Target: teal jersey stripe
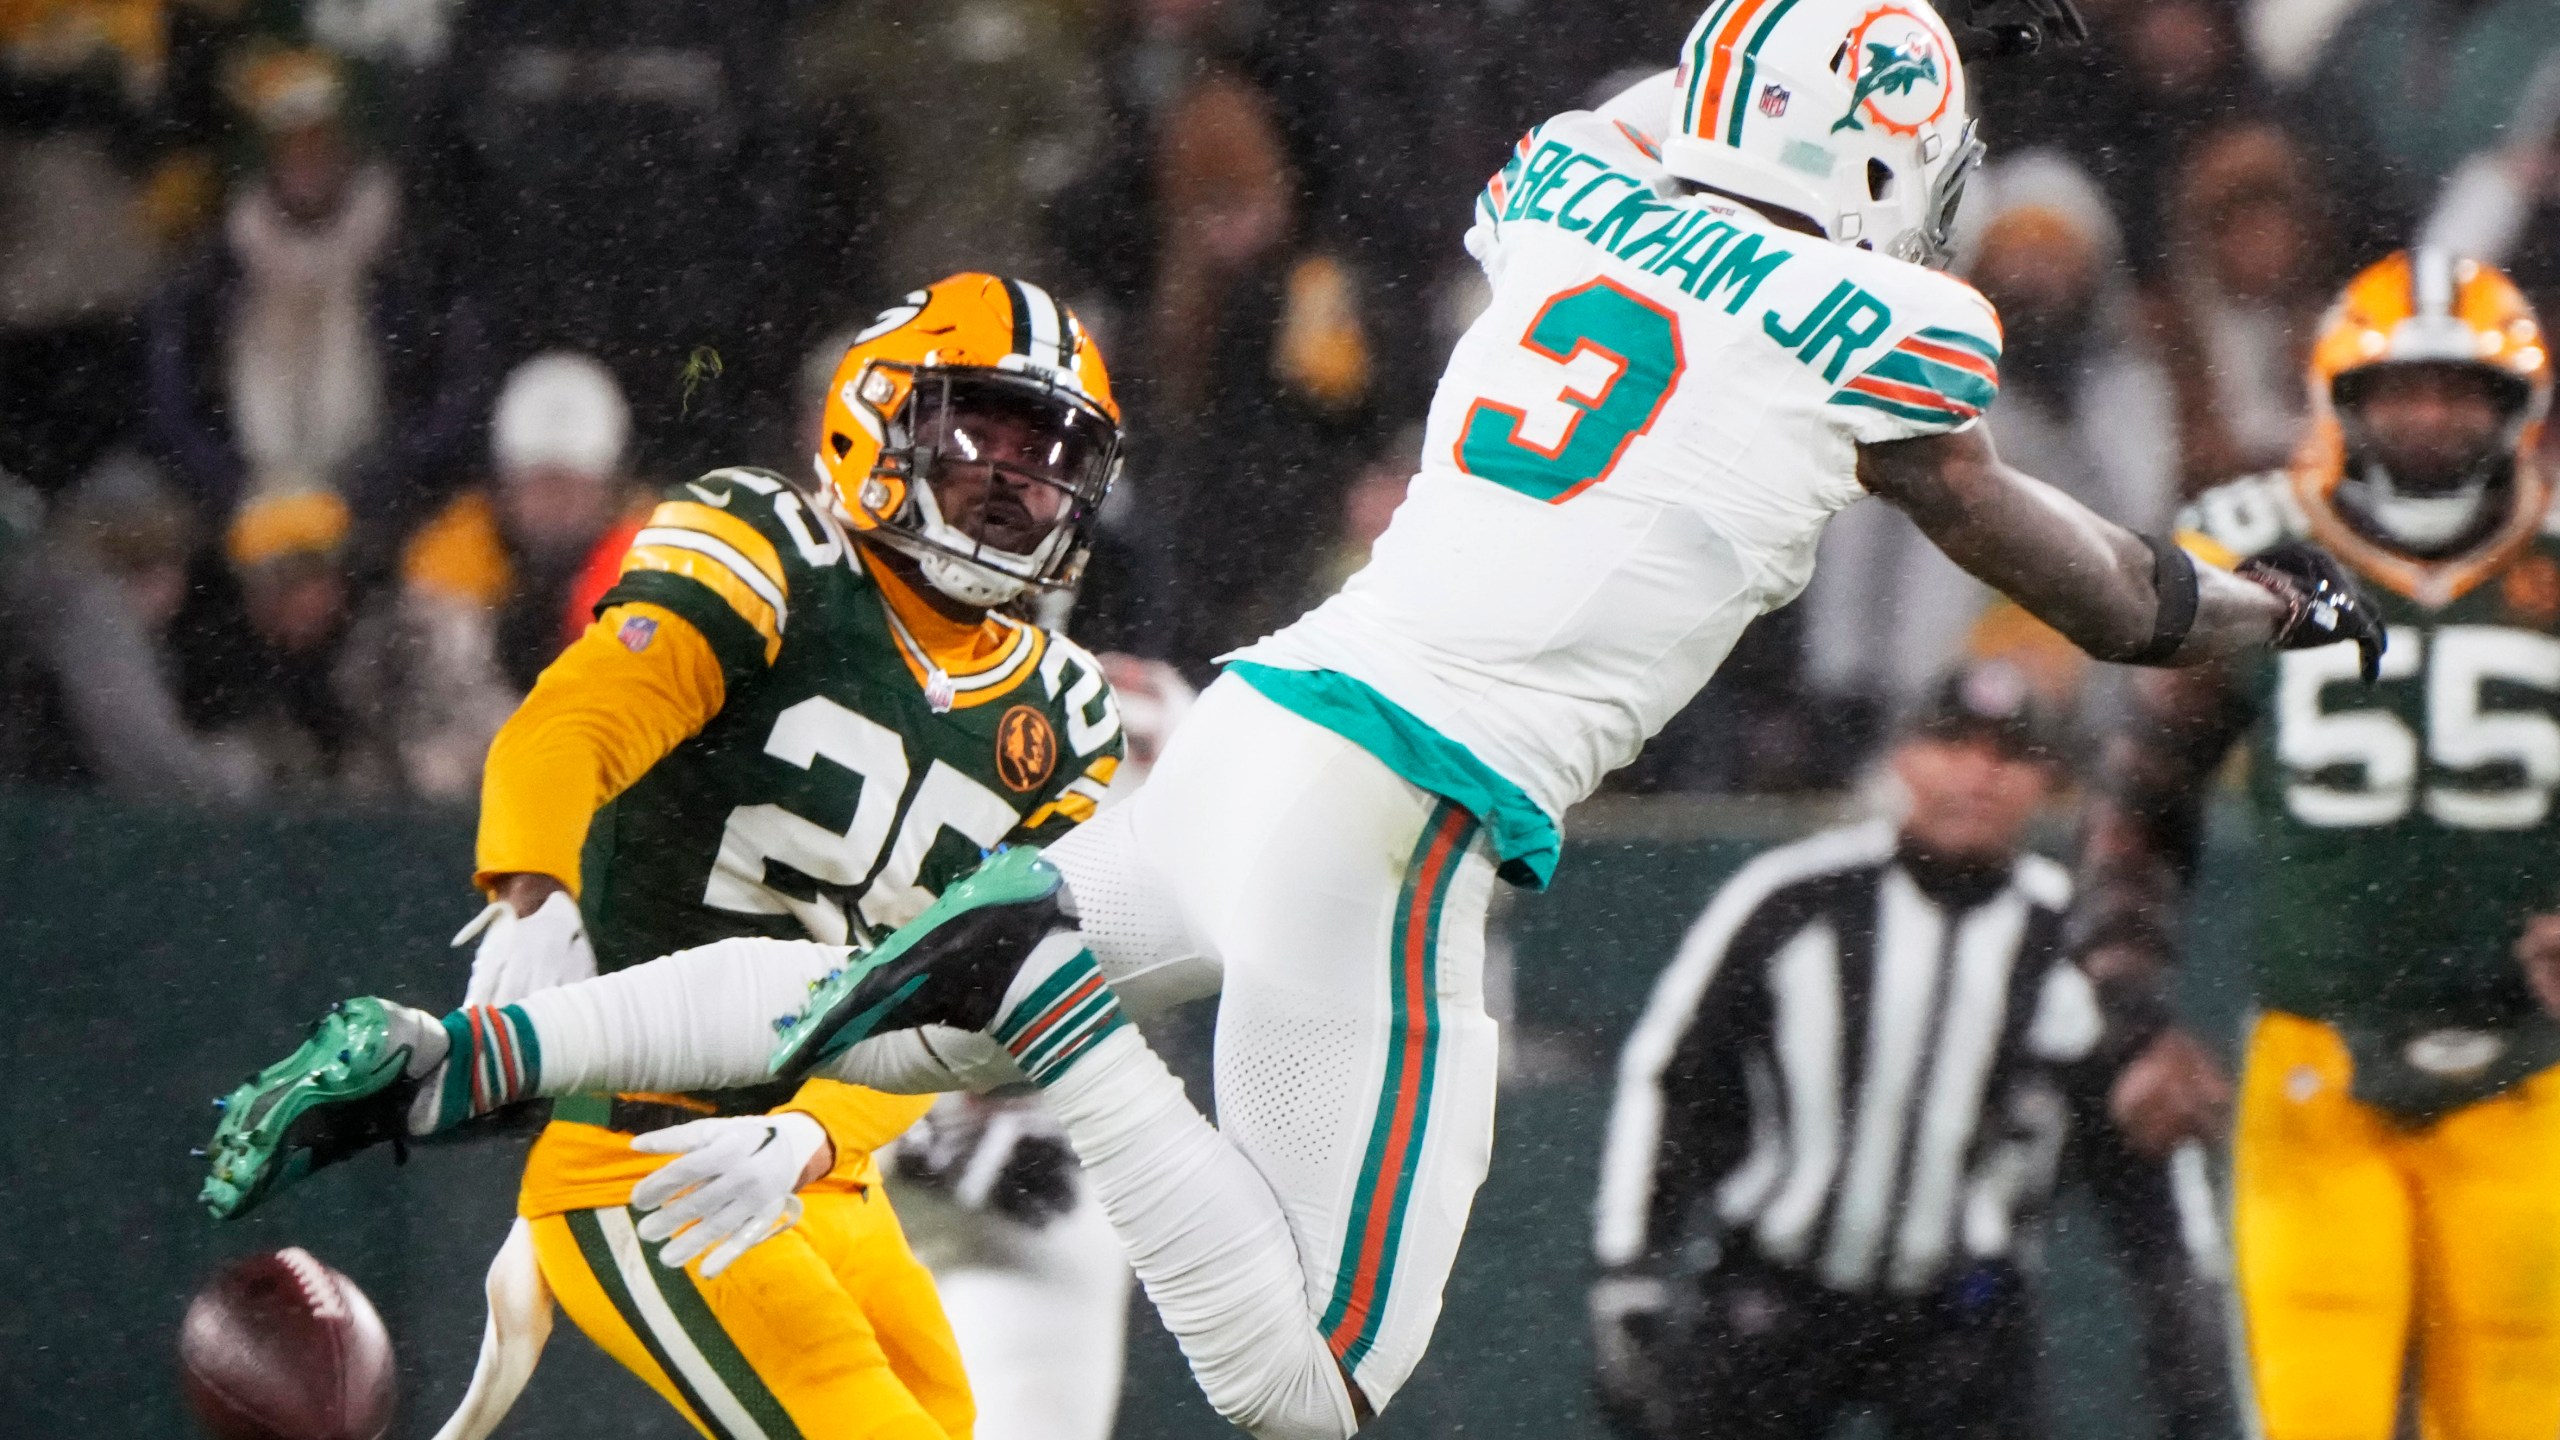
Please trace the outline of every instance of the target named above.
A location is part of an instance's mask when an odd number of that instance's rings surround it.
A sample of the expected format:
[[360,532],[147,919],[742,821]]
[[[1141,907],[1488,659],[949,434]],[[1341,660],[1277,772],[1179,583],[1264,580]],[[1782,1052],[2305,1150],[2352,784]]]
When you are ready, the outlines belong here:
[[1900,350],[1892,350],[1880,357],[1864,374],[1929,390],[1954,402],[1959,408],[1988,409],[1998,393],[1996,384],[1970,371]]
[[1731,120],[1727,135],[1727,143],[1740,146],[1742,129],[1749,110],[1748,98],[1756,70],[1756,55],[1774,28],[1799,0],[1778,0],[1753,35],[1744,53],[1741,67],[1731,91]]
[[1458,804],[1481,821],[1492,840],[1502,878],[1515,885],[1542,890],[1550,880],[1560,855],[1561,835],[1555,823],[1520,789],[1467,750],[1361,681],[1336,671],[1286,669],[1242,659],[1229,662],[1226,669],[1281,706],[1358,744],[1408,783]]
[[1968,350],[1996,364],[2000,357],[2000,348],[1995,342],[1969,332],[1941,327],[1925,327],[1916,333],[1922,340]]
[[1926,422],[1961,424],[1970,417],[1951,409],[1925,408],[1843,388],[1831,396],[1828,403],[1873,408],[1907,419]]

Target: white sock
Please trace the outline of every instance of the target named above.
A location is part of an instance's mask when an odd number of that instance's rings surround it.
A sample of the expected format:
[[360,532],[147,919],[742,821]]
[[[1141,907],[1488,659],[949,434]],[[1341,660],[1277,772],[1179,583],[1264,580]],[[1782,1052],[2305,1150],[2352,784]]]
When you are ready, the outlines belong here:
[[936,1024],[875,1035],[847,1049],[824,1066],[821,1073],[838,1080],[887,1093],[918,1094],[965,1090],[981,1093],[1024,1083],[1028,1078],[1001,1044],[986,1034]]
[[1076,1062],[1043,1087],[1147,1293],[1178,1340],[1205,1395],[1222,1415],[1264,1440],[1340,1440],[1356,1427],[1351,1402],[1308,1305],[1297,1247],[1281,1205],[1260,1172],[1190,1104],[1182,1086],[1134,1029],[1122,1025],[1097,1038]]
[[424,1134],[520,1100],[591,1092],[680,1091],[762,1085],[772,1080],[768,1062],[781,1034],[778,1022],[798,1014],[812,984],[846,959],[847,949],[810,942],[742,937],[699,947],[607,975],[535,993],[509,1005],[468,1007],[444,1017],[441,1028],[451,1040],[451,1059],[439,1081],[423,1088],[411,1116],[411,1130]]

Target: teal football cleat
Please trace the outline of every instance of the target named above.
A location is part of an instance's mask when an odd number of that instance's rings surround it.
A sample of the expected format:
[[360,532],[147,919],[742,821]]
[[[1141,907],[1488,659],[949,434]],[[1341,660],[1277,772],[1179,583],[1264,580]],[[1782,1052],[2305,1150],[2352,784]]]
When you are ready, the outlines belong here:
[[214,1105],[223,1113],[206,1155],[210,1169],[198,1198],[216,1219],[238,1218],[308,1174],[386,1140],[406,1150],[408,1108],[423,1076],[436,1062],[417,1063],[428,1049],[444,1049],[443,1027],[430,1016],[369,996],[340,1002],[311,1027],[308,1037],[291,1055],[259,1072]]
[[949,887],[922,915],[813,985],[810,1000],[799,1016],[783,1024],[784,1037],[769,1063],[777,1077],[797,1079],[872,1035],[934,1023],[974,1031],[989,1027],[1019,967],[1045,936],[1074,927],[1075,918],[1062,877],[1034,846],[1017,846],[998,852],[970,875]]

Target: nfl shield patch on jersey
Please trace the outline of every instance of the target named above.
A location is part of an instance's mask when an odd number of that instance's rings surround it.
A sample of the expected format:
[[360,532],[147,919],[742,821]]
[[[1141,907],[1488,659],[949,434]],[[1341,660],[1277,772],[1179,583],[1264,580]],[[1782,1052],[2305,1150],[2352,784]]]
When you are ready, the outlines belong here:
[[653,641],[658,629],[658,623],[654,618],[634,615],[625,618],[617,633],[617,639],[628,650],[634,653],[644,652]]

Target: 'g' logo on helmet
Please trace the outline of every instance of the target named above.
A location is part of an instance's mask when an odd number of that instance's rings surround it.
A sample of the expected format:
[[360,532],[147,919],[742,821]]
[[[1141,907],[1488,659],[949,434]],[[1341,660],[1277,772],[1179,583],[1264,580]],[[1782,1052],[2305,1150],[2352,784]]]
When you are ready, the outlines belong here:
[[1874,128],[1891,135],[1913,137],[1944,114],[1951,98],[1950,66],[1932,27],[1900,6],[1885,6],[1869,12],[1851,33],[1844,48],[1842,77],[1854,86],[1849,108],[1830,127],[1833,132]]
[[926,290],[911,291],[898,303],[884,309],[853,338],[852,344],[859,345],[876,339],[907,324],[920,314],[930,298]]

